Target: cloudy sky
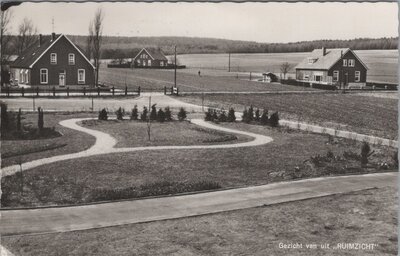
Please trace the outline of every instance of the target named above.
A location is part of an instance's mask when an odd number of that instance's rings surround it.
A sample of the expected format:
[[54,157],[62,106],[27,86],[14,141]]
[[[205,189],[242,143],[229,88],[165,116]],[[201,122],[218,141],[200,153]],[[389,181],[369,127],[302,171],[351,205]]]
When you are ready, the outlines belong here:
[[373,38],[397,36],[397,3],[80,3],[24,3],[19,6],[11,8],[13,15],[12,30],[16,31],[19,24],[24,17],[30,18],[37,27],[39,32],[44,34],[52,32],[52,21],[54,17],[54,26],[57,33],[86,35],[89,22],[92,18],[96,9],[101,7],[105,13],[104,30],[104,35],[135,36],[182,36],[209,37],[264,42],[289,42],[319,39],[350,39],[358,37],[369,37]]

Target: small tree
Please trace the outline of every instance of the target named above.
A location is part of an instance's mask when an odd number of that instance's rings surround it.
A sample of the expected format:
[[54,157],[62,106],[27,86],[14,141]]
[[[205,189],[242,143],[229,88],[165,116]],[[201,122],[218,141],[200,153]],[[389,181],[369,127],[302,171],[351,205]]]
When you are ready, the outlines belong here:
[[260,119],[260,123],[263,125],[267,125],[269,121],[268,114],[268,110],[266,110],[264,109]]
[[278,112],[274,112],[269,119],[269,124],[271,127],[275,127],[279,126],[279,117]]
[[4,131],[8,130],[9,126],[9,114],[7,110],[7,105],[5,103],[1,103],[1,130]]
[[140,119],[143,121],[147,121],[148,111],[146,105],[145,107],[144,105],[143,110],[141,114]]
[[361,156],[360,161],[361,163],[361,167],[366,167],[368,163],[368,157],[370,157],[374,152],[373,150],[371,153],[371,149],[369,145],[365,140],[362,144],[361,149]]
[[155,104],[151,106],[150,119],[151,120],[157,120],[157,113],[156,104]]
[[232,107],[229,109],[227,121],[230,122],[235,122],[236,119],[234,107],[233,109]]
[[138,120],[138,109],[136,104],[132,110],[131,117],[130,119],[133,120]]
[[258,121],[256,122],[260,121],[260,112],[258,108],[257,109],[255,112],[255,121]]
[[19,132],[22,130],[21,127],[22,129],[21,124],[21,113],[22,115],[21,110],[21,109],[20,107],[17,115],[17,131]]
[[164,111],[165,113],[165,120],[168,121],[172,121],[172,114],[169,107],[167,106]]
[[219,122],[225,122],[227,121],[227,117],[226,112],[223,108],[218,119]]
[[207,112],[205,112],[205,118],[204,116],[205,121],[213,121],[213,113],[212,109],[208,108]]
[[178,113],[178,120],[181,121],[185,120],[187,116],[187,114],[186,110],[182,107],[181,107],[179,112]]
[[280,67],[280,70],[283,75],[283,79],[286,79],[286,75],[292,68],[291,64],[290,64],[287,62],[283,63]]
[[43,111],[40,106],[39,108],[38,106],[38,128],[40,132],[43,129],[44,125]]
[[247,108],[245,108],[242,114],[242,122],[244,122],[248,123],[249,121],[248,115],[248,111]]
[[157,114],[157,120],[160,122],[164,122],[166,119],[165,112],[160,108]]
[[117,120],[123,120],[124,112],[122,108],[120,106],[119,108],[116,112]]
[[98,119],[101,120],[108,120],[108,114],[106,109],[104,108],[100,111],[99,112]]
[[254,110],[252,105],[251,105],[248,111],[248,115],[247,117],[249,121],[250,122],[254,120]]

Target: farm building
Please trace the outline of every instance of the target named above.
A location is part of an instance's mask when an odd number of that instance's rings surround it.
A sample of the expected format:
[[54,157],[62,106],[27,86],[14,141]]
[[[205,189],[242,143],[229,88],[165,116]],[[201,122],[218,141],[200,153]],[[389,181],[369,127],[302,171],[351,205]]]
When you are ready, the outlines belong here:
[[10,66],[11,83],[23,86],[54,86],[58,87],[71,86],[94,86],[95,80],[95,68],[80,48],[73,43],[64,35],[57,35],[53,32],[51,36],[45,36],[39,35],[39,39],[19,56]]
[[277,82],[278,78],[276,75],[270,72],[266,72],[268,73],[264,73],[262,74],[263,78],[263,82]]
[[307,58],[306,58],[295,67],[296,73],[296,81],[305,82],[312,84],[323,84],[349,87],[353,86],[362,87],[366,85],[367,67],[353,51],[349,48],[337,49],[329,49],[324,48],[313,50]]
[[139,51],[137,55],[132,59],[132,64],[130,64],[134,67],[147,68],[163,68],[167,66],[168,64],[168,60],[165,55],[164,55],[160,49],[150,48],[143,48],[143,49]]

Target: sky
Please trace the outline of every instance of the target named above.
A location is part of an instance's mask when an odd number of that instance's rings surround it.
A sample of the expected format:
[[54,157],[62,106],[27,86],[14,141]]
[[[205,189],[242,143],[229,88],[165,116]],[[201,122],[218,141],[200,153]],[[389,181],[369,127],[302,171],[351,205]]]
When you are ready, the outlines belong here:
[[52,33],[52,19],[54,19],[54,31],[58,33],[80,35],[86,35],[89,23],[97,9],[101,7],[105,13],[103,34],[113,36],[174,36],[207,37],[272,43],[289,42],[324,39],[350,39],[362,37],[378,38],[383,37],[394,37],[398,35],[397,3],[24,3],[19,6],[12,7],[12,31],[16,33],[18,25],[24,17],[31,19],[38,29],[38,33],[47,34]]

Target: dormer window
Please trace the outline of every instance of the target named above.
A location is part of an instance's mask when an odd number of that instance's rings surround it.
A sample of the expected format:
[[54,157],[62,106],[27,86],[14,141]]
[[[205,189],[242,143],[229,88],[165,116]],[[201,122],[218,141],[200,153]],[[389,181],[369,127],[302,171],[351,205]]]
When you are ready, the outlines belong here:
[[310,57],[308,59],[308,64],[313,64],[317,59]]
[[50,63],[53,64],[57,64],[57,54],[55,53],[51,53],[50,56]]
[[75,65],[75,54],[71,53],[68,55],[68,61],[69,65]]
[[349,59],[348,62],[348,66],[350,67],[354,67],[355,65],[355,60],[353,59]]

